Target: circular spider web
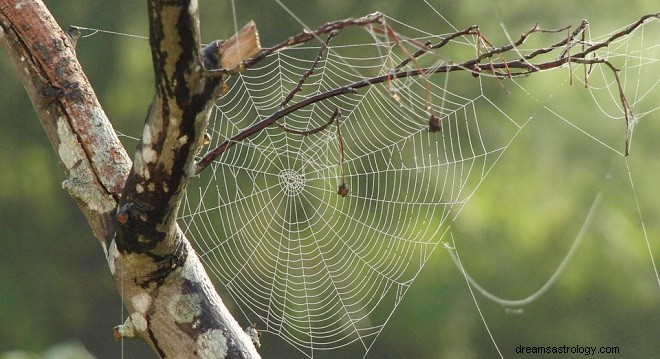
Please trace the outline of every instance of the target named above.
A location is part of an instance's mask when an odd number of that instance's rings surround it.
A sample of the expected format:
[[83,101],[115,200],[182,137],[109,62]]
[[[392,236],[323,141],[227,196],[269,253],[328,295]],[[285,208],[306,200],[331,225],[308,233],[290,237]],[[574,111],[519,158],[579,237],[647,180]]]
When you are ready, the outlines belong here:
[[[291,134],[274,125],[237,144],[222,155],[202,177],[200,186],[188,193],[182,220],[187,234],[194,239],[206,267],[217,276],[249,320],[261,330],[276,334],[311,356],[314,350],[330,349],[356,342],[367,351],[446,231],[452,208],[466,202],[519,127],[483,96],[478,82],[468,76],[457,78],[459,82],[471,79],[469,96],[447,92],[447,79],[438,75],[440,85],[419,78],[394,81],[305,107],[279,121],[288,128],[307,131],[327,123],[336,108],[341,112],[338,132],[335,124],[318,133],[306,135]],[[250,70],[227,81],[230,90],[218,103],[210,132],[213,139],[212,147],[274,112],[311,66],[320,48],[306,46],[278,52]],[[293,101],[386,72],[389,65],[403,61],[395,43],[373,40],[364,44],[330,46]],[[429,104],[442,123],[442,132],[429,132]],[[498,127],[498,136],[485,137],[484,128]],[[336,193],[344,182],[351,192],[345,198]],[[341,166],[340,137],[344,144],[344,162]],[[431,87],[432,100],[426,97],[427,85]],[[477,113],[487,108],[488,116]]]
[[[309,105],[278,121],[281,126],[298,131],[310,131],[326,124],[337,109],[341,117],[321,132],[305,135],[288,132],[277,126],[268,127],[224,152],[199,178],[190,182],[180,222],[210,272],[214,273],[250,323],[255,323],[258,330],[276,334],[310,357],[316,352],[354,344],[367,352],[457,215],[505,150],[527,122],[513,120],[484,95],[487,85],[500,92],[498,82],[464,74],[398,79],[360,89],[355,93],[334,97]],[[361,30],[351,41],[354,45],[340,43],[341,33],[313,65],[321,46],[302,46],[277,52],[247,71],[228,79],[229,91],[218,102],[210,125],[211,149],[278,110],[311,67],[315,69],[289,103],[385,73],[410,56],[397,41]],[[447,64],[440,55],[406,64],[409,69]],[[457,37],[452,44],[474,53],[475,45],[467,37]],[[429,128],[429,113],[440,119],[442,131],[432,132]],[[415,38],[420,43],[441,39],[421,32]],[[337,193],[343,184],[350,190],[346,197]],[[366,33],[366,39],[354,40]]]

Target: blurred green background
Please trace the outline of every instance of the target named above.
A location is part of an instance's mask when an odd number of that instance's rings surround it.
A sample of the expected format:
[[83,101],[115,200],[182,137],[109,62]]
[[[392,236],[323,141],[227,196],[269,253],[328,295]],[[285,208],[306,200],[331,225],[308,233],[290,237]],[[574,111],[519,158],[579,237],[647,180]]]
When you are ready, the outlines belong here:
[[[542,108],[547,106],[616,149],[622,149],[624,124],[606,119],[580,85],[557,87],[553,81],[565,82],[566,72],[557,71],[554,78],[528,79],[523,83],[530,96],[508,96],[495,85],[489,97],[519,123],[532,116],[534,121],[518,136],[451,227],[464,267],[486,288],[506,298],[523,298],[538,289],[553,273],[574,240],[595,197],[601,192],[602,200],[584,240],[566,271],[546,294],[520,311],[511,311],[480,296],[476,297],[493,337],[504,357],[513,357],[517,345],[565,345],[620,346],[622,358],[660,358],[660,292],[650,255],[658,261],[660,250],[659,142],[660,114],[657,110],[636,125],[632,152],[627,161]],[[122,321],[121,303],[100,248],[75,204],[59,186],[64,179],[54,154],[22,88],[3,54],[0,58],[0,217],[0,353],[16,349],[36,353],[64,341],[76,340],[99,358],[120,358],[145,358],[156,356],[140,341],[114,342],[111,329]],[[494,358],[498,354],[481,320],[464,279],[445,251],[437,250],[368,354],[373,358]],[[428,1],[458,29],[477,23],[494,44],[506,43],[503,25],[513,38],[538,22],[543,28],[555,28],[589,19],[593,36],[608,33],[658,9],[656,0],[594,2],[498,0],[491,2],[468,0],[460,2]],[[79,41],[77,54],[111,121],[120,132],[138,137],[152,94],[153,77],[147,41],[123,36],[99,34]],[[301,25],[275,1],[236,1],[235,19],[230,1],[200,1],[203,41],[226,37],[251,18],[259,25],[262,44],[269,45],[301,30]],[[416,27],[442,34],[451,30],[422,0],[355,1],[345,0],[286,1],[282,2],[309,26],[316,27],[328,21],[380,11]],[[73,25],[147,35],[144,1],[47,1],[47,5],[63,28]],[[265,358],[303,357],[275,336],[265,334],[261,351]],[[657,21],[644,35],[658,62],[659,33]],[[649,89],[658,81],[659,67],[634,85]],[[639,106],[656,109],[660,100],[657,87]],[[359,351],[321,353],[318,357],[360,357]],[[635,199],[636,194],[652,253],[648,249]],[[136,142],[125,140],[130,154]],[[236,317],[244,327],[246,318]]]

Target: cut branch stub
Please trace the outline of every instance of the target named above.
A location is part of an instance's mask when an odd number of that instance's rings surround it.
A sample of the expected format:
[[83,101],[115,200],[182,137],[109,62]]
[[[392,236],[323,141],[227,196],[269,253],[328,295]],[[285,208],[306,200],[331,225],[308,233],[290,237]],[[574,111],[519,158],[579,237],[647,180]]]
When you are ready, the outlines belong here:
[[258,32],[254,21],[249,21],[240,31],[218,46],[218,52],[221,67],[225,69],[234,69],[239,67],[244,60],[256,55],[261,50],[261,46]]
[[261,50],[261,46],[258,32],[254,21],[249,21],[242,29],[227,40],[217,40],[204,47],[203,51],[204,65],[206,71],[202,75],[212,77],[217,76],[222,77],[239,72],[243,71],[245,67],[243,62],[247,59],[258,54]]

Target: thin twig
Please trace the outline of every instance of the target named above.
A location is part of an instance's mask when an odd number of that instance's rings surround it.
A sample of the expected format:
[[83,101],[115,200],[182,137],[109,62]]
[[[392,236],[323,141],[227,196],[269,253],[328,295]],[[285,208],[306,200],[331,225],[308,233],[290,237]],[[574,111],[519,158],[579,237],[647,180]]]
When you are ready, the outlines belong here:
[[263,50],[258,54],[252,58],[247,60],[243,63],[244,68],[248,68],[274,53],[283,49],[289,48],[309,41],[334,31],[341,30],[350,26],[357,26],[362,27],[376,23],[382,23],[383,14],[379,12],[375,12],[366,16],[358,18],[350,18],[329,23],[324,25],[313,31],[304,31],[272,47]]
[[339,32],[338,30],[332,30],[329,34],[325,41],[323,42],[315,60],[312,65],[303,75],[294,88],[281,103],[280,108],[283,108],[294,97],[297,92],[301,91],[302,87],[306,81],[313,73],[318,64],[325,53],[329,43],[332,37],[336,36]]
[[624,116],[626,123],[626,130],[627,128],[626,136],[625,155],[627,156],[629,154],[630,146],[630,140],[632,123],[633,117],[632,111],[627,100],[619,75],[620,70],[615,67],[612,63],[607,60],[603,59],[599,59],[594,59],[589,60],[585,59],[576,59],[574,62],[584,64],[591,64],[600,63],[605,65],[609,67],[615,78],[618,87],[619,95],[622,107],[624,112]]
[[289,128],[275,121],[274,124],[285,132],[297,135],[305,136],[315,134],[324,130],[332,124],[335,119],[337,115],[338,110],[335,110],[335,113],[331,117],[328,122],[318,127],[311,130],[298,130]]
[[[362,88],[397,79],[460,71],[467,71],[476,74],[486,71],[496,78],[509,78],[524,77],[540,71],[558,68],[569,63],[588,65],[604,64],[612,71],[617,82],[620,99],[623,107],[628,133],[626,140],[626,154],[629,154],[630,137],[629,133],[632,125],[633,114],[627,100],[616,68],[607,60],[594,56],[596,51],[609,45],[616,40],[630,34],[650,19],[660,19],[660,13],[654,13],[642,17],[638,20],[614,34],[604,41],[591,44],[579,53],[570,54],[566,49],[575,46],[574,38],[583,34],[589,23],[583,20],[570,36],[546,48],[540,48],[516,60],[506,61],[501,55],[523,44],[530,35],[536,32],[553,32],[566,30],[566,28],[555,30],[541,30],[536,26],[521,35],[517,41],[504,46],[495,48],[486,41],[482,43],[491,47],[489,51],[478,53],[475,58],[459,63],[404,71],[400,66],[385,74],[361,80],[321,93],[310,96],[298,102],[279,109],[266,118],[243,130],[204,155],[197,165],[196,172],[199,173],[224,152],[232,146],[275,123],[278,119],[307,106],[330,98],[353,93]],[[307,41],[319,35],[351,25],[365,26],[382,22],[382,15],[377,13],[358,19],[349,19],[327,24],[313,32],[306,32],[295,36],[284,42],[264,51],[245,63],[253,64],[270,54],[283,48]],[[451,35],[432,47],[438,49],[447,44],[450,40],[459,36],[473,34],[484,40],[475,25]],[[533,63],[530,61],[541,55],[558,49],[565,49],[557,59],[541,62]],[[420,56],[419,51],[409,57],[416,58]],[[582,39],[579,43],[582,47],[586,42]],[[500,62],[493,61],[496,57]],[[488,63],[481,62],[488,59]]]
[[339,186],[337,194],[338,194],[342,197],[346,197],[350,191],[346,183],[344,168],[344,157],[345,159],[344,150],[344,143],[340,128],[340,121],[341,113],[338,107],[332,117],[336,119],[336,128],[338,137],[339,157],[339,167],[341,179],[341,183]]
[[640,19],[619,31],[615,33],[606,40],[602,42],[594,44],[578,55],[585,55],[579,57],[583,57],[587,54],[592,53],[601,48],[606,47],[614,41],[624,36],[628,35],[648,20],[654,18],[660,20],[660,11],[659,13],[649,14],[641,17]]

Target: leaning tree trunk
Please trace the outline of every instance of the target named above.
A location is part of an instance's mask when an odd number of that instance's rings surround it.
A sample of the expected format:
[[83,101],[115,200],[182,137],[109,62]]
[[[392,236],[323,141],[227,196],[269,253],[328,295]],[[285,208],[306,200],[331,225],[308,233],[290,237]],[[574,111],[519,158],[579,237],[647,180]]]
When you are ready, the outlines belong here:
[[221,53],[218,41],[201,50],[200,44],[197,0],[148,1],[150,41],[155,77],[155,95],[148,112],[143,134],[132,163],[113,130],[75,56],[75,35],[64,34],[43,3],[37,0],[23,1],[0,0],[0,41],[19,75],[67,176],[62,185],[74,197],[103,248],[113,277],[130,315],[124,324],[116,328],[116,336],[143,338],[161,358],[254,358],[259,357],[250,338],[240,327],[223,304],[191,246],[176,223],[176,219],[183,192],[194,171],[194,158],[202,143],[213,102],[219,94],[223,78],[203,77],[203,71],[220,67]]

